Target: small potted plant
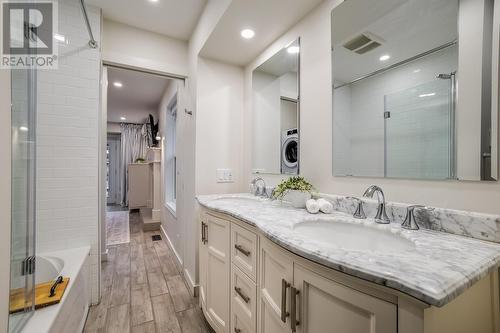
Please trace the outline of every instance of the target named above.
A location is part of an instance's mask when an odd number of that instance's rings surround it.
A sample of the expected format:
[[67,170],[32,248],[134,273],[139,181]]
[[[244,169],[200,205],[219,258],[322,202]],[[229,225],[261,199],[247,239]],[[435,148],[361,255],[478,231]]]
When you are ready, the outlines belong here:
[[272,196],[276,199],[289,202],[296,208],[305,208],[305,204],[307,200],[311,198],[314,188],[304,177],[298,176],[294,176],[282,181],[274,190]]

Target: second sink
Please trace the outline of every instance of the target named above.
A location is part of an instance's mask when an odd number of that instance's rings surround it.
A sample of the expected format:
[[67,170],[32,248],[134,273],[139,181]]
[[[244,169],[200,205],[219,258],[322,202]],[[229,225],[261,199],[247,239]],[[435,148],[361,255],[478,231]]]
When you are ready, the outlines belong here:
[[415,244],[409,240],[396,233],[393,233],[389,230],[360,224],[341,222],[343,221],[309,221],[296,224],[293,228],[298,234],[330,246],[347,250],[383,252],[391,253],[403,251],[407,251],[415,249]]

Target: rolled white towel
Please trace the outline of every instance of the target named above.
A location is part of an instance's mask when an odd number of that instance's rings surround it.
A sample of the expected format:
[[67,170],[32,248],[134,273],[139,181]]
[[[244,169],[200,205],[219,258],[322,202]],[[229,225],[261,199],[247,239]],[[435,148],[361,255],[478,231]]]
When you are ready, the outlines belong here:
[[320,209],[320,205],[318,203],[315,199],[310,199],[306,201],[306,209],[309,213],[314,214],[318,213]]
[[333,205],[328,201],[325,199],[321,198],[317,200],[317,202],[319,206],[320,211],[326,214],[329,214],[333,212]]

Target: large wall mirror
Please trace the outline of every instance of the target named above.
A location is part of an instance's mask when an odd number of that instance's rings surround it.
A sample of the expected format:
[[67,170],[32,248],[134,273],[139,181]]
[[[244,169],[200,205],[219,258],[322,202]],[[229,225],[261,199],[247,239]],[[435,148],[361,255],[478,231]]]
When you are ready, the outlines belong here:
[[254,70],[252,74],[252,109],[253,119],[252,160],[254,173],[273,174],[286,174],[295,175],[299,173],[299,67],[300,42],[298,38],[282,49]]
[[499,16],[493,0],[348,0],[333,9],[331,16],[333,99],[333,172],[334,176],[355,176],[424,179],[497,180],[498,155],[498,87],[498,67],[498,32]]

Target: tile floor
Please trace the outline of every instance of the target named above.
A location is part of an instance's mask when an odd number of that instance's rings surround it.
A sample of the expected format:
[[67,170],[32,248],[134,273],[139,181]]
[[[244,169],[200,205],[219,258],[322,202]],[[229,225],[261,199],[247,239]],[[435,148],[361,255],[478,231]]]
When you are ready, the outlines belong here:
[[133,332],[206,333],[211,331],[204,319],[198,304],[198,299],[191,297],[185,285],[173,258],[173,254],[164,241],[152,241],[151,236],[160,232],[143,232],[139,213],[130,213],[130,243],[113,246],[109,247],[108,261],[102,264],[102,275],[103,293],[101,303],[90,308],[84,332],[117,332],[122,333]]

